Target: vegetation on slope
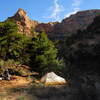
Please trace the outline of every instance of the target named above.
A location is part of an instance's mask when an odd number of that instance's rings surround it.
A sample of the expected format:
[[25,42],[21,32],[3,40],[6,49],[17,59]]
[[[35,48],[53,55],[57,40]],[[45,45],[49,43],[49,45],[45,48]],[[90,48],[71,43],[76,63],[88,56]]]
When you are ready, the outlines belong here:
[[[8,20],[4,21],[6,22],[1,22],[0,25],[0,59],[4,61],[13,60],[19,64],[22,64],[30,66],[32,71],[33,70],[42,73],[57,69],[58,70],[62,68],[60,67],[64,67],[63,66],[62,62],[57,59],[57,49],[55,47],[53,42],[47,38],[45,32],[40,32],[38,36],[34,37],[28,37],[22,34],[19,34],[18,32],[18,28],[14,21]],[[33,33],[31,34],[34,34],[34,32],[32,31]]]
[[70,65],[69,70],[72,72],[70,73],[75,73],[76,75],[77,71],[80,72],[89,72],[87,71],[99,72],[100,68],[100,62],[99,64],[100,58],[100,22],[99,24],[100,20],[100,16],[97,16],[94,20],[92,24],[90,25],[89,25],[87,29],[82,31],[78,30],[76,34],[71,35],[70,37],[66,37],[66,40],[62,41],[60,41],[59,52],[59,57],[64,57],[65,62],[68,63],[69,61]]

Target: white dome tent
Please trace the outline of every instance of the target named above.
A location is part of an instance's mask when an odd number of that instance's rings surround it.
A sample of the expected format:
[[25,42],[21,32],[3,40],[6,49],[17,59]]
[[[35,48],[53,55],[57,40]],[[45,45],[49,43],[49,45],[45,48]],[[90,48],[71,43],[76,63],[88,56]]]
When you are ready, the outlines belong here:
[[53,72],[51,72],[46,74],[41,78],[40,83],[44,83],[46,85],[62,85],[67,84],[66,80],[63,78],[57,75]]

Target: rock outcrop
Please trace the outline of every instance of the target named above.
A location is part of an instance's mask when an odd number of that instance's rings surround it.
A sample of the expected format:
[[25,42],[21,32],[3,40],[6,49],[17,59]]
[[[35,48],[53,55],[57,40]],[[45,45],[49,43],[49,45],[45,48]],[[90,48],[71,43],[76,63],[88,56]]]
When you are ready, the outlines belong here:
[[93,22],[93,20],[96,16],[100,14],[100,10],[89,10],[85,11],[82,11],[70,16],[70,17],[65,19],[60,23],[59,27],[60,33],[64,34],[68,33],[66,34],[71,34],[76,32],[78,29],[82,30],[87,28],[87,26]]
[[23,9],[19,8],[19,9],[16,14],[12,17],[10,17],[7,19],[14,20],[18,26],[19,30],[19,33],[26,34],[27,36],[31,36],[32,35],[30,31],[32,27],[33,28],[34,28],[35,31],[39,32],[43,30],[47,33],[50,33],[52,30],[54,25],[55,25],[59,22],[51,22],[47,24],[48,23],[39,23],[38,21],[32,20],[29,19],[26,13]]
[[100,14],[100,10],[92,10],[82,11],[70,16],[70,17],[64,19],[64,21],[63,19],[61,23],[57,22],[44,23],[40,23],[36,21],[32,20],[29,19],[26,13],[23,9],[19,9],[16,14],[12,17],[9,17],[9,19],[11,19],[15,20],[18,25],[19,29],[19,32],[23,34],[25,34],[29,36],[31,35],[30,31],[32,27],[33,27],[35,31],[40,32],[42,30],[44,30],[50,38],[58,38],[58,39],[66,35],[69,35],[77,32],[78,29],[82,30],[87,28],[88,25],[92,23],[94,18],[98,15]]
[[26,34],[28,36],[32,35],[31,34],[30,29],[31,31],[32,26],[34,29],[39,23],[37,21],[33,21],[29,19],[26,13],[23,9],[20,8],[17,12],[13,17],[9,17],[8,19],[14,20],[18,26],[19,30],[19,33]]
[[58,22],[51,22],[49,23],[44,23],[38,24],[35,28],[36,31],[40,31],[43,30],[48,34],[52,33],[54,29],[54,26],[58,24]]

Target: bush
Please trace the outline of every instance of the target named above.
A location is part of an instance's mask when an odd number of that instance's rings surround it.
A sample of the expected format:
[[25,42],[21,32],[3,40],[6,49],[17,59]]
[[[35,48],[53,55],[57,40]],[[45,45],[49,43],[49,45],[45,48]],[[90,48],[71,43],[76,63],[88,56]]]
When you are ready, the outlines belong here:
[[10,59],[6,61],[2,60],[0,60],[0,73],[3,74],[5,70],[7,70],[13,66],[17,65],[19,63],[14,61],[15,60],[10,60]]
[[0,60],[0,74],[4,74],[3,73],[5,69],[5,65],[3,60]]
[[[15,61],[10,59],[6,61],[2,60],[0,60],[0,73],[3,74],[5,70],[8,70],[10,74],[17,75],[24,76],[28,75],[30,71],[28,71],[30,70],[23,67],[22,68],[22,64],[21,66],[19,62],[15,62]],[[19,67],[19,65],[20,65],[20,66]]]

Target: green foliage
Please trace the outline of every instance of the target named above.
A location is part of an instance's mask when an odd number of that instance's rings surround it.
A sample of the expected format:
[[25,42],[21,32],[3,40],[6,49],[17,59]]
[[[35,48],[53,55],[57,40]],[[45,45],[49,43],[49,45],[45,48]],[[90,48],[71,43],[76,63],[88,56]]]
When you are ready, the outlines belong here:
[[[53,42],[48,39],[45,33],[46,32],[42,32],[37,36],[33,36],[35,35],[35,31],[32,27],[31,32],[34,35],[31,37],[27,37],[24,35],[18,33],[18,28],[14,21],[8,20],[4,22],[1,22],[0,25],[0,59],[2,59],[5,63],[6,61],[8,65],[5,66],[11,65],[9,64],[13,62],[10,62],[9,59],[13,59],[16,62],[26,65],[31,66],[32,70],[34,70],[38,72],[44,72],[48,71],[61,69],[64,65],[64,63],[62,63],[62,60],[58,60],[57,57],[57,49],[55,47]],[[15,67],[14,69],[10,69],[12,70],[16,72]],[[2,65],[2,60],[1,63]]]
[[9,59],[6,61],[5,61],[1,59],[0,62],[0,73],[2,73],[3,74],[5,70],[8,70],[11,66],[15,66],[20,63],[14,61],[14,60]]
[[2,60],[0,60],[0,72],[2,75],[5,69],[4,61]]
[[30,64],[34,70],[41,72],[44,72],[53,70],[60,69],[60,68],[59,64],[60,66],[59,61],[57,58],[57,49],[55,49],[53,42],[49,40],[44,32],[40,33],[37,37],[32,38],[32,41],[29,46],[30,46],[30,51],[31,55],[30,59],[31,58]]
[[35,35],[35,29],[32,27],[30,31],[32,35],[33,38]]
[[20,96],[20,100],[25,100],[25,97],[24,96]]
[[21,63],[25,63],[26,60],[24,59],[28,59],[24,57],[27,55],[25,52],[28,40],[29,40],[28,37],[27,37],[24,35],[18,33],[18,28],[16,24],[12,21],[6,20],[8,21],[6,21],[2,23],[0,23],[0,53],[1,51],[0,55],[1,59],[5,60],[10,59],[14,59],[16,61],[20,61]]
[[11,75],[15,75],[24,76],[36,75],[39,73],[31,72],[29,67],[24,65],[21,65],[20,62],[15,62],[14,60],[8,59],[7,61],[1,60],[0,61],[0,74],[2,74],[3,75],[5,70],[8,70]]

